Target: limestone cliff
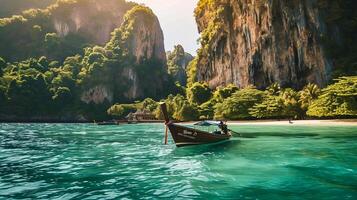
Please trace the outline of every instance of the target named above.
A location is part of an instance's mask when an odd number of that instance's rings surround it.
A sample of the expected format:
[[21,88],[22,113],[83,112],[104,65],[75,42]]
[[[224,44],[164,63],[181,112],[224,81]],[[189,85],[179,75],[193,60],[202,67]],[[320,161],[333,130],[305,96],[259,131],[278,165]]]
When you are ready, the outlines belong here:
[[[251,84],[261,88],[265,87],[274,82],[278,82],[283,86],[288,86],[299,88],[309,82],[316,83],[321,86],[327,85],[332,69],[332,59],[327,55],[322,38],[329,34],[323,12],[319,9],[317,0],[290,0],[216,0],[212,1],[200,0],[195,12],[198,28],[201,33],[201,48],[198,53],[197,76],[198,81],[207,81],[212,88],[233,83],[241,87],[245,87]],[[339,40],[337,35],[335,39]]]
[[51,21],[57,34],[62,37],[64,37],[70,34],[80,33],[87,38],[89,38],[92,43],[97,44],[105,44],[110,38],[110,33],[123,22],[123,17],[128,10],[133,6],[133,4],[129,4],[122,0],[87,0],[65,1],[61,0],[55,5],[48,8],[48,9],[51,14]]
[[[86,103],[101,104],[107,102],[112,103],[117,102],[130,101],[147,97],[157,98],[164,97],[168,80],[163,32],[157,17],[149,8],[139,5],[134,7],[126,13],[124,20],[120,27],[113,32],[111,40],[106,45],[104,50],[99,50],[105,53],[106,59],[96,62],[104,67],[98,67],[97,74],[89,75],[85,82],[83,91],[81,96],[81,100]],[[106,60],[112,60],[112,64],[106,68]]]
[[186,85],[187,81],[187,77],[186,70],[189,63],[193,60],[193,56],[185,51],[182,45],[176,45],[175,44],[173,52],[169,51],[166,53],[168,62],[168,70],[169,74],[173,77],[175,81],[178,81],[182,86]]
[[[158,19],[154,13],[149,8],[141,6],[136,6],[126,14],[125,20],[121,27],[122,36],[121,40],[125,54],[130,58],[134,60],[134,65],[130,64],[124,67],[125,70],[123,74],[131,82],[126,97],[132,99],[142,98],[146,96],[158,96],[164,93],[164,82],[167,78],[167,76],[164,72],[166,71],[166,55],[164,45],[164,36]],[[128,36],[124,35],[128,32]]]
[[124,0],[60,0],[45,9],[36,9],[26,10],[20,15],[9,18],[0,19],[0,55],[9,61],[16,61],[26,59],[32,57],[39,57],[44,55],[51,59],[59,60],[63,61],[67,57],[76,54],[82,53],[83,47],[94,45],[103,45],[108,42],[111,36],[111,32],[122,24],[125,13],[137,4],[127,2]]
[[[0,120],[13,121],[26,119],[30,121],[70,121],[95,119],[100,120],[107,119],[107,109],[115,103],[129,103],[149,97],[157,100],[165,97],[170,93],[176,93],[178,89],[168,75],[163,33],[158,19],[149,7],[135,5],[125,13],[119,26],[112,31],[110,40],[104,45],[88,45],[81,49],[81,54],[65,57],[64,61],[60,60],[53,61],[45,57],[33,58],[20,62],[14,62],[6,64],[4,60],[0,58],[0,73],[6,66],[6,76],[0,76]],[[36,45],[25,43],[31,37],[43,36],[42,30],[51,30],[39,25],[41,20],[46,19],[44,23],[51,27],[55,23],[47,19],[53,19],[58,22],[56,31],[45,35],[46,50],[50,49],[55,53],[63,52],[60,43],[71,44],[77,44],[78,40],[72,36],[78,28],[78,36],[82,35],[83,28],[81,24],[87,24],[83,27],[93,27],[97,22],[87,23],[86,19],[81,17],[77,20],[74,10],[78,5],[82,10],[80,15],[88,14],[76,3],[88,2],[84,0],[67,0],[62,2],[67,5],[76,5],[66,8],[62,4],[58,7],[63,9],[64,13],[53,12],[31,11],[26,12],[26,16],[34,16],[34,35],[21,32],[22,28],[26,29],[31,25],[25,17],[15,17],[11,19],[0,20],[0,41],[4,41],[10,38],[23,44],[23,48],[18,49],[19,55],[23,53],[33,53],[29,49],[37,52],[36,42],[42,43],[40,37],[38,42],[34,39]],[[0,51],[10,47],[9,52],[12,52],[11,42],[8,46],[0,43]],[[97,0],[103,4],[98,4],[98,9],[113,0]],[[63,21],[74,21],[71,26],[63,25]],[[96,1],[92,1],[90,7],[96,5]],[[17,30],[18,34],[8,34]],[[98,29],[84,31],[89,33]],[[57,18],[53,16],[61,16]]]

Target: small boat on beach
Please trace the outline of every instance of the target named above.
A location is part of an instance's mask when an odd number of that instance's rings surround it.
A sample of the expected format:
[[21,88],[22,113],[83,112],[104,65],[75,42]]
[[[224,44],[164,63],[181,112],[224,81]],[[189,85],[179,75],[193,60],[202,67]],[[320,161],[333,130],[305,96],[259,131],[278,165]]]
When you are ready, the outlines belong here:
[[96,124],[102,126],[115,125],[119,125],[119,123],[117,121],[113,120],[110,121],[96,122]]
[[225,141],[230,139],[232,135],[232,131],[227,128],[227,125],[222,122],[210,121],[201,121],[193,125],[201,127],[206,127],[213,126],[220,129],[211,132],[204,130],[188,127],[181,125],[175,123],[170,120],[167,112],[167,108],[165,102],[160,104],[165,121],[166,129],[165,140],[165,144],[167,144],[167,132],[169,128],[172,137],[177,147],[187,146],[192,145],[196,145],[214,143]]

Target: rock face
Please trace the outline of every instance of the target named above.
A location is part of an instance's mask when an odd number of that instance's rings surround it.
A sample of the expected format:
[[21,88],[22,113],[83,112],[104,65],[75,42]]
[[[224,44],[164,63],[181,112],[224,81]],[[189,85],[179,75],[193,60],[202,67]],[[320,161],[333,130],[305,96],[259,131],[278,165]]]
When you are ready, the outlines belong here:
[[[129,103],[146,98],[161,99],[167,96],[170,92],[174,93],[178,90],[168,75],[163,33],[157,18],[150,8],[136,4],[130,9],[119,20],[111,20],[114,24],[121,22],[119,26],[112,31],[110,40],[98,37],[97,40],[109,40],[103,45],[85,45],[84,49],[78,39],[72,35],[81,36],[91,33],[96,35],[104,29],[101,25],[107,26],[110,22],[100,22],[102,18],[98,18],[99,22],[88,22],[97,18],[90,18],[92,9],[104,16],[109,10],[113,9],[113,13],[107,13],[109,15],[114,14],[115,5],[111,5],[107,2],[121,2],[128,4],[124,1],[97,0],[104,4],[96,4],[97,1],[85,0],[65,0],[46,10],[33,10],[25,12],[23,17],[19,16],[9,19],[0,19],[0,44],[5,44],[0,46],[0,57],[12,43],[11,42],[20,40],[21,44],[31,41],[36,44],[30,44],[17,50],[21,53],[31,53],[39,49],[44,42],[45,50],[51,50],[56,53],[63,52],[71,55],[63,60],[58,59],[55,63],[50,59],[43,57],[37,59],[33,58],[10,66],[17,69],[16,78],[13,73],[11,79],[0,86],[0,108],[6,108],[6,113],[0,113],[0,119],[10,120],[23,119],[16,116],[29,116],[28,120],[41,121],[51,121],[97,119],[107,119],[107,109],[115,103]],[[81,54],[76,56],[75,51],[63,51],[64,45],[69,45],[69,50],[74,46],[81,49]],[[22,100],[16,97],[28,96],[30,92],[32,95],[31,100],[22,104],[17,102]],[[31,36],[26,32],[30,26],[36,31]],[[5,68],[5,60],[0,59],[0,68]],[[39,55],[44,55],[42,51],[38,51]],[[27,105],[38,105],[38,107],[31,107]],[[14,60],[21,60],[15,56]],[[9,49],[10,55],[14,52]],[[45,27],[44,24],[54,28]],[[9,43],[1,43],[5,40]],[[17,87],[21,83],[21,87]]]
[[[118,27],[123,23],[125,13],[137,4],[127,2],[124,0],[60,0],[45,9],[38,9],[26,10],[19,16],[13,16],[9,18],[0,19],[0,43],[3,44],[0,48],[0,55],[8,61],[15,61],[27,59],[31,57],[38,57],[45,56],[50,59],[63,61],[66,57],[82,53],[83,47],[94,45],[103,45],[108,42],[114,29]],[[51,35],[52,40],[48,40]]]
[[59,36],[64,37],[70,34],[74,34],[79,33],[90,39],[91,43],[104,45],[110,38],[110,33],[123,22],[123,17],[128,10],[133,6],[122,0],[78,0],[70,2],[59,1],[58,4],[49,8],[51,15],[51,20],[56,32]]
[[[166,55],[163,41],[164,41],[163,31],[162,30],[159,22],[157,17],[151,12],[147,12],[142,10],[132,11],[135,13],[128,13],[132,16],[127,18],[131,18],[132,23],[132,34],[130,38],[126,41],[128,45],[128,49],[131,54],[135,57],[136,64],[140,64],[148,60],[158,60],[164,63],[166,62]],[[125,26],[129,24],[128,20],[122,25]]]
[[[125,94],[128,99],[136,99],[145,97],[147,95],[152,96],[156,96],[164,92],[164,82],[167,78],[165,72],[167,68],[166,63],[166,55],[164,45],[164,36],[158,19],[154,13],[149,8],[141,6],[136,6],[125,15],[125,20],[121,26],[122,38],[122,44],[129,57],[133,59],[134,63],[124,67],[122,76],[130,80],[129,91]],[[129,33],[128,37],[122,34],[124,33]]]
[[124,94],[126,98],[130,99],[134,99],[139,98],[142,94],[142,92],[139,87],[139,82],[137,74],[132,68],[126,67],[123,71],[121,75],[122,76],[129,80],[131,84],[130,85],[128,90]]
[[174,80],[179,82],[182,86],[186,85],[187,81],[187,75],[186,71],[188,64],[192,61],[194,57],[190,54],[186,52],[182,46],[183,45],[175,45],[173,52],[169,51],[166,53],[168,62],[168,71],[174,79]]
[[107,102],[112,103],[116,102],[131,101],[148,97],[163,97],[165,94],[165,86],[167,85],[168,79],[166,60],[166,55],[164,45],[164,36],[158,19],[154,13],[148,8],[143,6],[137,5],[127,12],[120,27],[114,30],[112,39],[106,45],[105,52],[113,52],[106,56],[110,59],[116,61],[110,69],[106,71],[104,66],[98,73],[101,77],[99,80],[92,83],[91,79],[97,78],[88,78],[90,83],[85,86],[81,96],[81,100],[86,103],[101,104]]
[[113,100],[113,95],[112,91],[108,90],[109,89],[105,86],[103,85],[99,85],[92,88],[87,91],[83,92],[81,99],[81,101],[82,101],[88,104],[92,102],[96,104],[99,104],[104,102],[107,100],[108,102],[112,102]]
[[201,0],[196,9],[196,18],[201,36],[201,42],[202,46],[198,53],[197,77],[199,81],[207,81],[212,88],[233,83],[242,88],[252,84],[260,88],[264,88],[275,82],[279,83],[283,86],[299,88],[310,82],[323,86],[328,82],[331,69],[331,60],[326,54],[321,37],[327,34],[326,24],[317,5],[317,0],[306,1],[302,0],[287,1],[283,0],[218,0],[209,2]]

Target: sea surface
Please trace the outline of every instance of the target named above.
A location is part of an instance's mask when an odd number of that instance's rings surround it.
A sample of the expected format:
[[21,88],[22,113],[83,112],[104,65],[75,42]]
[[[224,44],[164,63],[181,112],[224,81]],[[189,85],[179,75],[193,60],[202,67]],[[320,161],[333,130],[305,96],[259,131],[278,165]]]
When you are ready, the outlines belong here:
[[316,126],[233,126],[232,129],[241,133],[242,137],[235,136],[232,140],[222,144],[177,148],[173,144],[163,145],[164,128],[162,124],[127,125],[113,126],[98,126],[91,124],[0,124],[0,199],[153,199],[292,199],[357,199],[357,126]]

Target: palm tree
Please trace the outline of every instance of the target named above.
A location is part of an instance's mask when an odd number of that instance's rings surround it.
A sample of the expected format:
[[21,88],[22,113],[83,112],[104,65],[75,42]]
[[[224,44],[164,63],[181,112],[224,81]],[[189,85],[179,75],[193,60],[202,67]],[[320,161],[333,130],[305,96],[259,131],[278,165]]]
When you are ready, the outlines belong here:
[[296,118],[301,117],[301,109],[299,103],[299,97],[298,93],[294,90],[290,88],[287,88],[282,91],[281,97],[284,104],[284,111],[285,116],[289,117],[293,117]]
[[268,93],[272,95],[277,96],[280,94],[280,89],[281,91],[280,85],[278,83],[274,83],[267,88]]
[[300,91],[300,97],[299,101],[301,104],[302,109],[307,110],[310,104],[311,104],[313,100],[317,99],[321,91],[319,87],[315,84],[310,83],[304,87],[303,90]]

